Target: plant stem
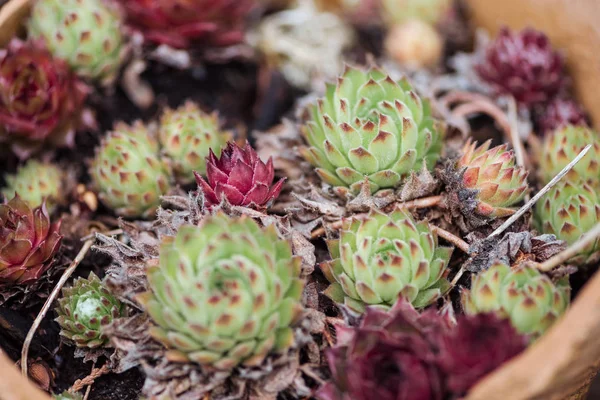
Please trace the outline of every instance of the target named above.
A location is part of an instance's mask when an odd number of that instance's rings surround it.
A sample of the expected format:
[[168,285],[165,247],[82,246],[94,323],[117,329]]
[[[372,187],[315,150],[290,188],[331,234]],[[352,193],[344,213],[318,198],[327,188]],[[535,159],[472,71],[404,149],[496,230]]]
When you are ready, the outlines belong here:
[[467,243],[460,238],[449,232],[432,224],[429,224],[430,229],[434,232],[440,237],[441,237],[454,245],[458,248],[462,250],[463,252],[468,253],[469,247],[468,243]]

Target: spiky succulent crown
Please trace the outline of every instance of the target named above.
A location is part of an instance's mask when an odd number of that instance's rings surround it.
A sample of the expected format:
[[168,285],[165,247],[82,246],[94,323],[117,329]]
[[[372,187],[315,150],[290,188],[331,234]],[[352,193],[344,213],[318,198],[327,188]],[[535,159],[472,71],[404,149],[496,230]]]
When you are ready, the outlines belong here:
[[122,25],[122,16],[112,0],[36,0],[33,5],[28,27],[30,37],[43,40],[54,56],[66,60],[79,75],[90,79],[109,80],[115,76],[124,58],[124,38],[121,31]]
[[321,264],[321,269],[332,284],[325,293],[335,301],[345,305],[361,313],[366,305],[392,306],[400,294],[418,307],[423,307],[434,301],[446,288],[448,283],[443,276],[452,253],[452,248],[438,246],[437,237],[430,229],[426,221],[415,222],[411,216],[401,209],[396,209],[388,215],[374,209],[364,219],[352,218],[344,220],[339,240],[328,240],[328,247],[333,260]]
[[337,188],[343,193],[347,191],[358,192],[363,182],[367,178],[372,192],[386,188],[394,188],[401,184],[402,178],[414,170],[422,167],[423,161],[431,169],[440,156],[442,144],[441,137],[431,116],[428,102],[420,98],[405,79],[396,82],[377,68],[366,71],[348,67],[335,86],[328,83],[325,96],[308,108],[309,118],[304,127],[303,132],[310,147],[301,149],[302,155],[312,164],[323,181]]
[[588,127],[568,125],[557,129],[545,137],[540,154],[539,161],[540,176],[544,184],[547,183],[565,167],[589,144],[593,145],[588,152],[569,172],[566,178],[575,181],[579,179],[588,180],[600,180],[600,134]]
[[114,296],[107,289],[92,271],[87,279],[77,278],[71,287],[62,288],[62,296],[58,301],[56,312],[58,316],[55,320],[59,323],[61,328],[60,335],[73,342],[77,347],[96,348],[108,344],[108,338],[101,330],[115,319],[124,316],[125,306]]
[[12,197],[17,193],[21,199],[27,203],[30,207],[37,207],[41,205],[44,199],[49,212],[51,213],[56,205],[64,202],[65,198],[65,189],[66,175],[62,169],[51,163],[44,163],[31,159],[26,164],[19,168],[15,174],[11,175],[5,175],[6,187],[2,189],[2,193],[7,199]]
[[127,217],[148,217],[153,215],[160,202],[160,197],[168,191],[170,182],[170,172],[166,162],[159,157],[159,144],[145,125],[138,121],[130,126],[123,123],[117,123],[113,131],[103,138],[101,145],[96,149],[96,153],[91,165],[90,174],[101,201],[114,210],[117,214]]
[[[553,234],[559,239],[564,240],[570,245],[574,243],[595,226],[600,220],[600,195],[598,195],[599,186],[597,182],[590,182],[563,180],[557,184],[537,202],[534,211],[534,220],[537,229],[544,233]],[[591,243],[576,256],[569,261],[576,264],[586,264],[596,260],[600,254],[600,238]]]
[[27,284],[37,280],[52,264],[61,244],[62,237],[60,233],[60,221],[52,224],[44,204],[32,209],[17,195],[8,202],[0,205],[0,284]]
[[472,277],[471,290],[465,290],[461,293],[463,306],[467,314],[475,314],[485,312],[495,312],[510,319],[514,327],[520,332],[536,338],[543,334],[566,310],[570,300],[570,287],[567,279],[563,278],[555,284],[550,278],[533,267],[521,266],[512,269],[507,264],[497,263],[487,270]]
[[148,282],[151,290],[139,296],[139,301],[157,325],[151,329],[151,336],[169,348],[167,358],[173,361],[189,361],[225,370],[231,369],[241,363],[246,366],[259,365],[270,351],[287,349],[294,341],[291,325],[302,310],[299,300],[303,289],[303,282],[300,278],[300,259],[293,256],[290,245],[287,241],[279,239],[273,225],[263,229],[249,217],[232,218],[220,213],[204,218],[199,226],[188,225],[181,227],[175,237],[166,237],[161,244],[159,261],[148,266]]
[[195,103],[188,101],[176,110],[167,109],[161,117],[158,137],[164,154],[171,159],[173,170],[179,180],[183,183],[191,183],[194,179],[193,171],[198,171],[201,175],[206,173],[206,159],[211,149],[216,155],[220,155],[222,148],[231,137],[231,133],[221,130],[218,116],[216,112],[209,114],[204,113]]
[[502,217],[513,214],[515,209],[509,208],[523,199],[528,189],[527,177],[528,173],[523,167],[517,166],[513,150],[508,150],[508,145],[504,144],[490,149],[491,140],[478,147],[476,143],[469,140],[463,148],[463,156],[456,162],[456,167],[462,174],[462,187],[475,191],[475,199],[476,203],[475,210],[478,214],[488,217]]

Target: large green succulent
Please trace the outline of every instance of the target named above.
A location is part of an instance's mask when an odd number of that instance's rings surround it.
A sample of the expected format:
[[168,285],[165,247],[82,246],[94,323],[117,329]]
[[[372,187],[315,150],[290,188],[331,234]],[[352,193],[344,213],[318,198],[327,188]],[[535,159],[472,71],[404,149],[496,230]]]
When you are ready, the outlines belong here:
[[[537,202],[534,211],[534,219],[536,227],[541,232],[555,235],[559,239],[564,240],[570,245],[574,243],[595,226],[600,220],[600,204],[599,185],[591,181],[587,183],[582,181],[574,182],[563,180],[556,185]],[[591,243],[576,256],[569,261],[576,264],[586,264],[597,259],[600,254],[600,238]]]
[[124,38],[122,32],[122,17],[112,0],[36,0],[33,5],[29,22],[29,36],[34,39],[43,39],[51,53],[56,57],[66,60],[69,64],[79,75],[92,79],[111,79],[116,75],[124,57]]
[[61,327],[60,335],[75,343],[79,347],[96,348],[108,344],[108,337],[102,332],[102,328],[110,323],[115,319],[124,315],[125,307],[117,298],[113,296],[94,273],[90,273],[88,279],[77,278],[71,287],[63,288],[61,298],[56,309],[58,316],[56,320]]
[[406,80],[395,81],[377,68],[366,71],[348,67],[336,84],[327,84],[326,95],[308,108],[310,116],[304,127],[303,132],[310,147],[301,149],[302,155],[312,164],[323,181],[337,188],[343,193],[349,189],[356,194],[367,178],[372,192],[386,188],[395,188],[401,184],[403,178],[413,170],[421,168],[424,161],[428,168],[432,168],[440,156],[442,145],[441,135],[431,115],[429,104],[418,96]]
[[535,338],[541,336],[566,310],[570,301],[570,288],[567,277],[554,284],[551,279],[533,267],[522,266],[512,269],[507,264],[497,263],[487,270],[472,276],[471,289],[462,291],[462,302],[467,314],[494,312],[510,319],[513,325],[519,332],[531,335]]
[[373,209],[365,219],[351,218],[344,220],[339,240],[328,240],[328,246],[333,260],[321,264],[321,269],[332,284],[325,293],[336,302],[344,304],[355,311],[362,312],[366,305],[377,305],[387,307],[393,305],[400,294],[417,307],[423,307],[435,301],[448,286],[448,281],[443,277],[452,253],[452,248],[438,246],[437,237],[430,229],[426,222],[415,222],[411,216],[401,209],[396,209],[388,215]]
[[112,131],[103,139],[101,144],[97,149],[90,170],[90,174],[101,201],[114,210],[117,214],[127,217],[148,217],[153,215],[156,209],[160,204],[160,197],[168,191],[170,180],[170,173],[167,163],[159,157],[159,145],[157,141],[144,125],[138,121],[132,126],[122,123],[117,123]]
[[292,255],[290,244],[278,238],[273,224],[263,230],[250,217],[233,218],[220,213],[204,218],[199,226],[182,226],[176,236],[165,238],[161,246],[158,263],[148,266],[148,282],[151,290],[139,296],[140,302],[157,325],[151,329],[152,336],[171,350],[166,355],[171,360],[190,361],[224,370],[230,369],[241,363],[248,366],[260,364],[270,351],[289,348],[293,342],[293,333],[290,326],[302,310],[299,300],[303,289],[303,282],[300,278],[300,260]]
[[65,190],[66,174],[57,166],[51,163],[43,163],[32,159],[18,169],[14,175],[5,175],[6,187],[2,189],[2,193],[8,200],[16,194],[32,208],[39,207],[42,203],[43,199],[46,199],[46,206],[50,213],[58,203],[62,203],[66,196]]

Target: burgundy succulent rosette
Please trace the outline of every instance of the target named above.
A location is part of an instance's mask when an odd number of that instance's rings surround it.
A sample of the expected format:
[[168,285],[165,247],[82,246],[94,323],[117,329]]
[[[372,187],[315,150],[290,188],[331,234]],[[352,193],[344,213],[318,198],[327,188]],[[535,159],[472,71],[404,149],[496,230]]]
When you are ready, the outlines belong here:
[[587,125],[588,123],[586,112],[579,103],[571,99],[556,98],[540,107],[536,111],[536,116],[535,121],[540,133],[549,133],[559,128],[569,125]]

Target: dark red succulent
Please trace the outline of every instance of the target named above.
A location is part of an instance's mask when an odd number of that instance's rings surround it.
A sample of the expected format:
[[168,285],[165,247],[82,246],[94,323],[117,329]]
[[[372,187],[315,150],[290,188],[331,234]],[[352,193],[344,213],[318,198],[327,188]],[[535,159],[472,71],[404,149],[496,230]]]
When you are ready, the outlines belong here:
[[129,24],[134,28],[142,32],[146,40],[158,44],[165,44],[175,48],[187,48],[196,43],[201,43],[213,46],[224,46],[234,44],[242,41],[244,36],[244,19],[255,0],[120,0],[126,11]]
[[566,89],[568,84],[563,57],[553,49],[549,40],[546,35],[533,29],[525,29],[518,33],[513,33],[507,28],[503,28],[494,41],[490,43],[481,62],[476,66],[476,70],[481,78],[493,87],[498,93],[511,94],[520,104],[528,106],[547,101]]
[[586,113],[580,104],[571,99],[556,98],[548,103],[541,106],[536,111],[536,123],[540,133],[548,133],[553,131],[558,128],[568,125],[587,125],[588,123]]
[[198,186],[203,191],[205,198],[205,205],[209,208],[220,203],[223,198],[232,205],[262,208],[266,207],[268,203],[277,197],[280,192],[285,179],[283,178],[273,185],[274,171],[272,157],[265,163],[259,158],[257,153],[248,143],[242,148],[230,141],[218,159],[211,149],[207,161],[207,182],[198,173],[194,172]]
[[89,88],[75,76],[64,61],[53,58],[49,52],[41,42],[24,42],[14,38],[6,49],[0,50],[0,136],[17,144],[16,153],[23,158],[27,157],[35,146],[46,140],[52,141],[56,145],[72,144],[74,129],[80,121],[80,113]]
[[336,330],[338,342],[337,346],[327,351],[327,357],[332,376],[331,380],[317,393],[317,397],[323,400],[434,400],[443,399],[443,377],[437,365],[435,340],[447,326],[446,321],[434,312],[426,312],[420,315],[408,301],[399,300],[390,311],[368,307],[359,326],[355,328],[339,326]]
[[32,209],[16,195],[12,200],[5,204],[0,204],[0,286],[6,284],[25,284],[37,280],[52,264],[54,257],[61,245],[62,236],[59,234],[60,222],[52,224],[47,211],[45,205]]
[[509,319],[502,319],[493,314],[479,314],[472,316],[462,316],[458,318],[457,323],[451,330],[445,332],[441,341],[439,358],[441,368],[445,376],[446,390],[456,396],[464,394],[481,378],[524,350],[528,343],[527,337],[518,333],[511,324]]

